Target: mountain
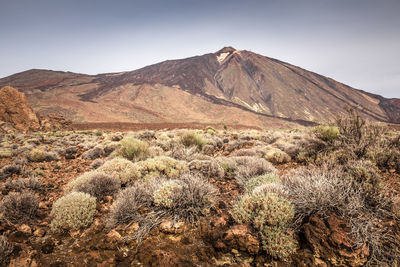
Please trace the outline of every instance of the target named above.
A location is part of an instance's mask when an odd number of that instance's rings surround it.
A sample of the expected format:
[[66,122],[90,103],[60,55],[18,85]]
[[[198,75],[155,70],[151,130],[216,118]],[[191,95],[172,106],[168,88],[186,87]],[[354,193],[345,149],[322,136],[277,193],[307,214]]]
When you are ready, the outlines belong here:
[[346,113],[346,108],[351,107],[358,110],[364,117],[377,121],[400,123],[400,99],[387,99],[381,96],[355,89],[331,79],[278,60],[259,55],[250,51],[236,50],[231,47],[225,47],[217,52],[178,60],[169,60],[133,71],[117,73],[90,75],[44,70],[30,70],[0,79],[0,86],[10,85],[17,88],[26,94],[34,110],[43,113],[59,113],[76,121],[101,122],[194,122],[236,124],[263,126],[287,125],[294,123],[308,124],[332,121],[337,116]]

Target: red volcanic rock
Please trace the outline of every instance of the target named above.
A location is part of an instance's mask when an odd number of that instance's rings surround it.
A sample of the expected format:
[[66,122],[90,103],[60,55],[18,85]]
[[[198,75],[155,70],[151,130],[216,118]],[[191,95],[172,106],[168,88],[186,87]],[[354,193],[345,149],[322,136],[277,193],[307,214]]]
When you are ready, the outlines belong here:
[[32,130],[38,130],[40,126],[39,121],[36,115],[31,108],[25,95],[14,88],[9,86],[7,86],[0,89],[0,121],[3,121],[3,123],[11,125],[14,128],[20,131],[26,132]]

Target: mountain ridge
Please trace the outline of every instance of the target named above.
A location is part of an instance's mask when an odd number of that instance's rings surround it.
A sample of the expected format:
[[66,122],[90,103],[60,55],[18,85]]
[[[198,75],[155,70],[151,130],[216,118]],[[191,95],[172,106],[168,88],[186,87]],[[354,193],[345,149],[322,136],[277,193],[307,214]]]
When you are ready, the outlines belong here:
[[[347,106],[356,109],[365,117],[377,121],[400,123],[400,100],[387,98],[350,87],[332,79],[279,60],[244,50],[237,50],[231,47],[225,47],[216,52],[182,59],[168,60],[131,71],[93,75],[37,69],[19,73],[0,79],[0,86],[11,85],[26,93],[34,109],[41,111],[51,108],[55,109],[50,100],[46,102],[46,97],[50,97],[52,93],[64,97],[65,103],[59,102],[61,110],[72,112],[74,108],[78,108],[77,101],[86,105],[99,103],[107,108],[111,108],[109,99],[112,95],[115,101],[127,105],[125,110],[119,112],[115,106],[111,109],[115,112],[126,113],[124,119],[128,121],[133,119],[139,122],[146,122],[146,116],[161,117],[166,121],[184,121],[212,116],[206,112],[207,102],[218,106],[226,112],[222,117],[215,116],[215,120],[230,120],[228,113],[237,109],[251,113],[257,117],[274,118],[308,125],[332,121],[335,117],[345,113]],[[185,91],[197,99],[190,109],[192,116],[185,117],[179,111],[169,112],[179,106],[173,96],[160,97],[157,92],[162,87],[168,87],[168,93],[181,95],[178,91]],[[94,118],[78,110],[82,121],[90,121]],[[122,94],[128,94],[131,100],[117,99],[118,91]],[[146,97],[159,98],[162,104],[158,105],[151,99],[144,100]],[[141,94],[141,90],[152,92],[147,96]],[[146,107],[146,101],[152,103],[153,109]],[[238,120],[237,114],[232,114],[232,121]],[[64,93],[74,91],[68,96]],[[169,110],[161,110],[159,106]],[[196,115],[196,110],[201,113]],[[188,94],[185,98],[191,98]]]

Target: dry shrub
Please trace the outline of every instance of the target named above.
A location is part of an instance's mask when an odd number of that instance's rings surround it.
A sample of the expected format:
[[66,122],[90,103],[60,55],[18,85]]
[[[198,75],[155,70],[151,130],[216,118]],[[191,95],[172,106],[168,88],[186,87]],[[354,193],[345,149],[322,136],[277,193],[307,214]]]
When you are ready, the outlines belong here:
[[1,235],[0,238],[0,266],[8,266],[10,261],[10,257],[13,251],[13,245],[9,243],[7,238],[3,235]]
[[276,171],[272,164],[265,160],[261,158],[255,157],[241,156],[243,157],[230,157],[235,162],[236,168],[234,174],[235,178],[239,184],[243,186],[249,179],[255,176],[259,176],[264,174],[275,173]]
[[154,178],[154,182],[146,181],[136,181],[133,186],[128,187],[120,192],[117,196],[115,201],[111,207],[109,222],[109,227],[115,227],[116,225],[129,223],[134,222],[145,223],[145,214],[142,214],[144,210],[148,210],[152,207],[153,199],[153,193],[156,189],[158,185],[158,179]]
[[126,184],[130,182],[132,182],[140,178],[141,175],[139,171],[137,166],[135,164],[128,160],[123,158],[115,158],[113,159],[105,162],[102,166],[97,169],[98,172],[103,172],[110,175],[117,177],[121,182],[121,184]]
[[218,179],[220,179],[224,177],[224,170],[218,163],[215,159],[210,159],[212,160],[194,160],[189,163],[189,167],[190,171],[194,172],[198,172],[206,177],[212,177]]
[[42,184],[40,180],[36,177],[31,177],[27,179],[18,179],[16,180],[10,179],[5,182],[3,186],[4,191],[8,192],[13,191],[21,192],[27,189],[29,189],[35,191],[39,191],[41,190],[43,185]]
[[135,222],[139,222],[140,228],[133,238],[135,238],[140,242],[145,235],[149,233],[150,230],[158,225],[166,218],[171,218],[176,221],[182,219],[192,223],[196,222],[200,216],[206,215],[214,204],[215,200],[216,189],[207,181],[202,177],[189,174],[183,174],[173,181],[162,178],[156,177],[143,181],[138,181],[132,186],[120,192],[111,208],[109,226],[114,227],[119,224]]
[[396,231],[385,222],[398,220],[393,212],[393,204],[392,197],[387,191],[381,190],[372,195],[370,193],[363,184],[357,181],[358,175],[353,176],[346,173],[337,165],[334,170],[328,166],[324,166],[321,169],[301,168],[294,171],[283,179],[283,183],[289,192],[290,200],[295,205],[295,215],[294,225],[298,227],[311,215],[318,212],[323,216],[327,216],[329,212],[333,212],[348,219],[351,229],[351,233],[358,248],[366,244],[369,246],[370,254],[368,265],[377,266],[381,266],[387,264],[392,264],[400,259],[400,250],[397,243]]
[[95,197],[99,200],[106,196],[111,196],[118,192],[121,187],[121,183],[119,179],[113,176],[102,173],[94,173],[85,181],[79,182],[81,183],[76,183],[72,190],[77,192],[81,192],[90,194],[90,195]]
[[263,175],[254,177],[248,180],[245,184],[245,188],[247,192],[251,192],[256,188],[264,184],[269,184],[271,183],[276,184],[280,184],[281,182],[280,177],[275,174],[271,173],[269,174]]
[[53,205],[52,210],[50,215],[53,217],[51,224],[52,230],[56,232],[70,229],[77,230],[81,228],[86,227],[92,223],[94,214],[96,209],[96,198],[91,196],[88,194],[80,192],[74,192],[62,197],[56,201]]
[[57,154],[53,152],[48,152],[44,150],[39,148],[34,148],[36,149],[31,150],[27,155],[28,160],[33,162],[37,162],[50,161],[59,160],[59,158]]
[[291,157],[288,154],[281,150],[277,148],[276,148],[269,150],[264,157],[269,161],[275,164],[283,164],[288,162],[291,161]]
[[104,164],[104,160],[100,159],[97,159],[93,161],[90,166],[92,170],[93,169],[94,170],[99,168],[100,167]]
[[12,223],[17,223],[26,222],[32,218],[36,215],[38,209],[39,201],[32,193],[28,191],[22,192],[12,192],[5,196],[0,203],[0,212],[3,213],[3,217],[6,221],[10,221]]
[[82,158],[88,160],[93,160],[98,158],[104,155],[104,150],[100,147],[95,147],[87,151],[82,154]]

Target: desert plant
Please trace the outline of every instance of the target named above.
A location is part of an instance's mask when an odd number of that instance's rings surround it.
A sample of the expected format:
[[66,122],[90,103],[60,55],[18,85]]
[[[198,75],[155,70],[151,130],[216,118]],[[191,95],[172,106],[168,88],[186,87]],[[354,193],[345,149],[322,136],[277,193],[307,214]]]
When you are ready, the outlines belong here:
[[52,210],[50,215],[53,217],[51,224],[51,229],[56,232],[69,229],[77,230],[81,228],[86,227],[92,223],[93,218],[96,208],[96,198],[91,196],[88,194],[80,192],[74,192],[62,197],[56,201],[53,205]]
[[78,182],[80,183],[75,183],[72,189],[72,191],[87,193],[95,197],[99,200],[106,196],[111,196],[118,192],[121,187],[121,183],[119,179],[113,176],[102,173],[94,173],[89,176],[83,181]]
[[13,251],[13,245],[8,242],[7,238],[3,235],[1,235],[0,238],[0,266],[8,266],[10,259],[10,257]]
[[273,226],[265,226],[260,232],[263,247],[267,252],[270,255],[275,258],[278,258],[284,260],[288,258],[292,254],[296,251],[297,247],[296,241],[293,237],[293,233],[289,230],[283,229],[279,227]]
[[245,184],[245,188],[247,192],[252,192],[255,188],[264,184],[273,183],[280,184],[281,182],[280,177],[275,174],[271,173],[269,174],[263,175],[254,177],[248,180]]
[[137,139],[133,137],[129,136],[127,136],[121,140],[121,146],[118,151],[119,155],[130,160],[136,159],[140,159],[146,157],[149,153],[148,149],[149,147],[148,143]]
[[283,164],[289,162],[291,159],[289,155],[285,152],[279,149],[275,148],[266,152],[265,156],[263,157],[269,161],[275,164]]
[[38,162],[49,161],[58,160],[59,158],[57,154],[53,152],[48,152],[44,150],[39,148],[34,148],[36,149],[32,149],[27,155],[28,160],[34,162]]
[[316,137],[324,141],[332,143],[330,142],[332,142],[338,138],[340,134],[340,131],[338,127],[337,126],[321,125],[322,126],[317,126],[312,129],[313,133],[317,136]]
[[224,177],[224,170],[218,163],[215,159],[210,159],[212,160],[194,160],[190,162],[189,163],[189,167],[190,171],[194,172],[198,172],[206,177],[212,177],[218,179]]
[[93,161],[90,166],[92,170],[93,168],[93,170],[97,169],[104,164],[104,160],[100,159],[97,159]]
[[235,221],[239,223],[249,223],[256,229],[260,236],[265,250],[272,256],[284,260],[296,250],[296,243],[289,229],[289,226],[294,216],[294,208],[289,201],[284,198],[283,197],[273,193],[261,194],[263,193],[249,193],[240,197],[235,203],[231,211],[231,214]]
[[187,147],[194,146],[201,150],[203,147],[207,142],[207,140],[201,135],[193,131],[188,131],[182,135],[180,140],[183,145]]
[[123,158],[115,158],[113,159],[105,162],[102,166],[97,169],[97,171],[105,173],[116,177],[121,180],[121,184],[126,184],[140,178],[141,175],[139,171],[137,166],[135,164],[128,160]]
[[154,191],[153,196],[154,205],[167,208],[171,208],[173,205],[174,200],[174,196],[178,195],[182,189],[182,185],[180,185],[179,181],[171,180],[167,180],[162,183],[157,190]]
[[5,196],[0,203],[0,212],[3,213],[3,218],[8,221],[12,223],[18,223],[25,222],[32,218],[36,215],[38,209],[39,201],[32,193],[28,191],[22,192],[12,192]]
[[136,165],[141,174],[141,177],[145,179],[161,175],[164,175],[170,178],[176,177],[180,174],[186,172],[188,169],[186,162],[177,160],[166,156],[160,156],[152,158],[143,161],[137,162]]
[[153,202],[153,193],[156,189],[159,184],[157,179],[154,178],[154,182],[146,181],[136,181],[133,186],[128,187],[120,192],[116,195],[116,200],[111,207],[110,215],[109,220],[109,226],[114,227],[120,224],[135,222],[145,222],[146,215],[142,212],[145,208],[149,210],[152,206]]
[[353,176],[344,173],[341,167],[336,165],[334,170],[328,166],[324,166],[320,169],[302,168],[294,171],[283,179],[283,183],[289,192],[290,200],[295,205],[295,217],[294,224],[298,227],[311,215],[318,212],[322,216],[328,216],[330,212],[334,212],[348,220],[351,227],[351,232],[356,247],[360,247],[367,244],[370,250],[370,257],[367,265],[378,266],[385,264],[392,264],[400,259],[400,251],[396,241],[396,235],[389,226],[382,227],[388,221],[398,220],[396,216],[393,212],[393,201],[390,192],[382,189],[378,190],[372,195],[367,192],[365,186],[361,186],[357,180],[361,176],[357,173]]
[[88,160],[93,160],[98,158],[104,155],[104,150],[102,148],[98,147],[94,147],[94,148],[88,150],[82,154],[82,158]]
[[31,177],[27,179],[19,179],[15,180],[11,179],[7,180],[4,184],[3,187],[6,192],[13,191],[21,192],[25,190],[25,189],[29,189],[34,191],[38,191],[42,189],[42,184],[40,180],[35,177]]
[[275,173],[276,171],[272,164],[264,159],[256,157],[251,157],[243,156],[241,157],[232,157],[232,158],[236,164],[235,178],[239,184],[243,186],[249,179],[255,176],[259,176],[264,174]]

